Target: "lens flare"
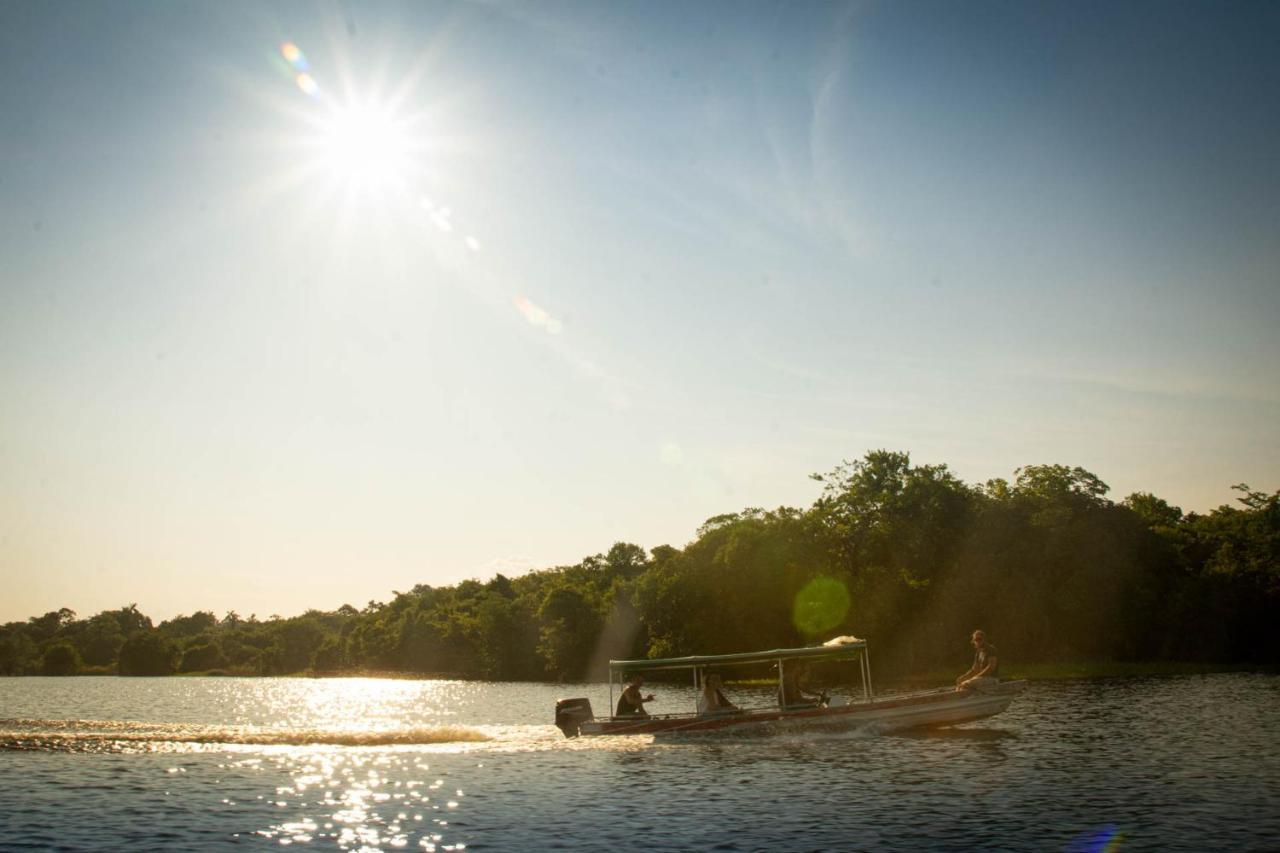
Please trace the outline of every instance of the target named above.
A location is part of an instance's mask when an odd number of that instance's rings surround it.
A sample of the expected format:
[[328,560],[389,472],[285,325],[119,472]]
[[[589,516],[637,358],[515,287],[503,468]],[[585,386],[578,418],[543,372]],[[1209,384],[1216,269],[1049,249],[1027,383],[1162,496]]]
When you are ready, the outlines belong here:
[[281,56],[292,66],[299,71],[308,71],[309,65],[304,54],[298,46],[291,42],[283,42],[280,47]]
[[310,74],[304,73],[300,73],[295,76],[295,81],[299,89],[305,94],[312,97],[318,96],[319,90],[319,85]]
[[447,206],[441,206],[424,197],[420,200],[420,205],[427,215],[428,219],[442,232],[451,233],[454,228],[452,221],[453,211]]
[[1115,824],[1109,824],[1083,833],[1066,846],[1067,853],[1115,853],[1120,849],[1125,837]]
[[804,586],[797,594],[793,606],[793,622],[796,628],[805,634],[811,636],[823,633],[839,625],[845,617],[849,609],[851,601],[847,588],[841,581],[830,577],[817,577]]
[[559,334],[562,329],[561,323],[547,312],[523,296],[517,296],[514,301],[516,308],[530,324],[544,329],[548,334],[555,335]]
[[279,54],[290,67],[295,83],[302,92],[313,98],[317,97],[319,93],[319,86],[316,80],[311,76],[309,63],[304,53],[295,43],[286,41],[279,46]]

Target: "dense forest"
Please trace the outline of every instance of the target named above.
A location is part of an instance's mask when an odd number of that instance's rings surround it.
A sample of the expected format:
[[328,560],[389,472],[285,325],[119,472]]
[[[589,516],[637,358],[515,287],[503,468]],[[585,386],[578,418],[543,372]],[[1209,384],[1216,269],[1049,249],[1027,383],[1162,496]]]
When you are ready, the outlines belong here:
[[184,672],[243,674],[395,672],[529,680],[599,677],[608,658],[726,652],[803,645],[844,633],[868,638],[880,673],[900,674],[965,664],[967,633],[978,625],[986,629],[1007,660],[1023,662],[1166,661],[1275,664],[1280,659],[1280,492],[1266,494],[1238,484],[1238,506],[1223,506],[1207,514],[1186,513],[1149,493],[1136,493],[1115,504],[1100,478],[1078,467],[1038,465],[1017,469],[1013,479],[966,485],[942,465],[912,465],[908,454],[881,450],[817,476],[824,492],[810,508],[749,509],[710,518],[684,548],[619,543],[574,565],[442,587],[419,585],[386,601],[286,618],[198,612],[156,624],[132,605],[83,619],[67,608],[0,626],[0,674],[77,674],[157,675]]

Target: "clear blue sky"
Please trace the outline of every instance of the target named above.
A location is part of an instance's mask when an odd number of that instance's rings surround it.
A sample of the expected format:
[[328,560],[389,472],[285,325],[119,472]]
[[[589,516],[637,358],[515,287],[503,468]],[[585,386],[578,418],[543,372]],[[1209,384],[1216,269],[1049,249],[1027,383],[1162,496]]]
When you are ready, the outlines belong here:
[[[1280,5],[1273,3],[470,3],[5,2],[0,18],[0,620],[68,606],[84,614],[134,601],[159,618],[200,608],[264,615],[385,598],[394,590],[576,561],[617,541],[683,545],[707,516],[751,506],[807,505],[817,494],[807,475],[879,447],[906,450],[976,483],[1031,463],[1081,464],[1111,484],[1115,499],[1141,489],[1198,512],[1232,500],[1232,483],[1280,487],[1280,109]],[[297,44],[306,59],[286,63],[281,44]]]

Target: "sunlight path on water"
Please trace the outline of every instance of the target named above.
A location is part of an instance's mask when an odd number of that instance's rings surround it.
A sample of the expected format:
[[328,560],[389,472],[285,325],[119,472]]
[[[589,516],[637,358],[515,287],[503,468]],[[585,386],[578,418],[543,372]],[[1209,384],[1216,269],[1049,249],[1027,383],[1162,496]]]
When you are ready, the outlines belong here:
[[[348,850],[610,848],[643,840],[650,849],[1099,849],[1099,845],[1185,850],[1261,848],[1280,833],[1280,724],[1275,715],[1280,676],[1232,675],[1033,684],[1005,715],[965,728],[885,735],[867,731],[751,737],[565,739],[548,723],[556,697],[582,695],[604,702],[603,686],[309,679],[0,679],[0,773],[23,782],[21,796],[0,803],[5,849],[220,848],[230,843]],[[656,684],[657,710],[675,710],[688,698],[686,689]]]

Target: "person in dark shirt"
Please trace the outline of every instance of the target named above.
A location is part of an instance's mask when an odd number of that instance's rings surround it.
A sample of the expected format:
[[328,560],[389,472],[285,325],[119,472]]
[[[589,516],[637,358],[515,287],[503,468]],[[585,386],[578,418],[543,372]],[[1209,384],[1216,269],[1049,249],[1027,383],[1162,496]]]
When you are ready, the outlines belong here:
[[999,663],[995,647],[987,642],[985,634],[982,630],[975,630],[971,636],[971,643],[975,650],[975,659],[970,669],[956,679],[956,690],[978,689],[998,683],[999,677]]
[[618,701],[615,716],[638,716],[645,717],[649,716],[644,707],[644,703],[654,699],[653,693],[643,697],[640,690],[644,683],[643,677],[638,673],[631,676],[628,685],[623,691]]

